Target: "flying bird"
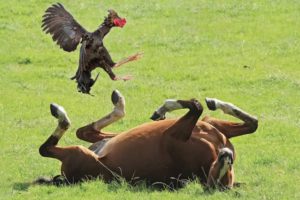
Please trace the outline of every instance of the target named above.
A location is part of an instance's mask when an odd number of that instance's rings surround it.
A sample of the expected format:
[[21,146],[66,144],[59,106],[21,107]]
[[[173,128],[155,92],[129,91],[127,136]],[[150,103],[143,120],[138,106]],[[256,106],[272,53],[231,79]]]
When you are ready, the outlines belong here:
[[75,51],[80,42],[81,43],[78,68],[76,74],[71,78],[72,80],[76,79],[78,92],[90,94],[91,88],[97,80],[99,72],[95,79],[92,79],[91,72],[98,67],[102,68],[109,76],[113,80],[130,80],[132,76],[124,76],[122,77],[115,75],[112,69],[119,67],[125,63],[139,59],[142,55],[142,53],[137,53],[116,63],[112,59],[108,51],[103,44],[103,40],[113,27],[118,27],[122,28],[126,23],[126,19],[118,16],[117,12],[112,9],[108,10],[108,16],[104,18],[103,23],[93,32],[89,32],[76,21],[70,13],[66,10],[62,4],[58,3],[52,5],[46,10],[44,16],[43,14],[42,27],[43,31],[52,35],[52,39],[65,51],[70,52]]

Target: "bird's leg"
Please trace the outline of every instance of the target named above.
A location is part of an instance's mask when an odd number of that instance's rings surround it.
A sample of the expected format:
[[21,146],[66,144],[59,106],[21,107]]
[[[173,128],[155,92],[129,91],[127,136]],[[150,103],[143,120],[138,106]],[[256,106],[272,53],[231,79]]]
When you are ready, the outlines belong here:
[[114,65],[113,68],[115,68],[119,67],[124,64],[126,63],[140,59],[142,57],[143,53],[137,53],[135,54],[123,59]]
[[110,76],[111,80],[115,80],[113,81],[120,80],[127,81],[133,78],[131,77],[133,76],[129,75],[123,76],[121,77],[114,74],[111,67],[107,64],[107,63],[103,62],[101,63],[103,67],[102,67],[109,76]]
[[127,81],[132,79],[132,76],[130,75],[126,75],[121,77],[120,76],[116,76],[113,80],[120,80]]

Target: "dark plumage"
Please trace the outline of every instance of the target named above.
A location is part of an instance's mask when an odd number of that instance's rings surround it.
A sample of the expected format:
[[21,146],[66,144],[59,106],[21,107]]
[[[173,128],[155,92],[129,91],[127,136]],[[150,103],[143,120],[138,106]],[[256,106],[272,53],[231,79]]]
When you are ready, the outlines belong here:
[[126,23],[125,18],[120,18],[114,10],[110,10],[108,15],[98,29],[93,32],[86,31],[60,3],[57,3],[48,8],[43,16],[42,25],[43,31],[52,35],[52,39],[65,51],[70,52],[75,50],[80,42],[82,43],[80,50],[79,63],[77,72],[71,79],[76,79],[78,91],[89,94],[91,88],[97,79],[98,75],[94,81],[91,77],[91,71],[97,67],[102,67],[112,80],[129,80],[131,76],[118,77],[113,73],[112,68],[117,67],[130,61],[137,60],[142,55],[138,53],[125,59],[124,59],[117,63],[113,61],[109,53],[103,44],[103,40],[112,27],[123,27]]

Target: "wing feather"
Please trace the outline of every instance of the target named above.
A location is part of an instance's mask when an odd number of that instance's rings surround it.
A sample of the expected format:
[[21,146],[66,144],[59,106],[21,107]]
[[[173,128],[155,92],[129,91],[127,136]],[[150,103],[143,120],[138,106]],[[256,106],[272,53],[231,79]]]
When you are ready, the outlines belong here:
[[66,51],[70,52],[75,50],[77,47],[83,35],[87,32],[60,3],[56,3],[58,4],[54,4],[46,10],[44,15],[43,16],[42,24],[42,28],[46,33],[46,34],[50,33],[52,36],[53,41],[55,41],[60,47]]
[[87,70],[86,67],[87,63],[86,62],[86,49],[85,51],[86,45],[86,41],[84,41],[80,49],[80,53],[79,64],[80,70],[81,72],[85,70]]

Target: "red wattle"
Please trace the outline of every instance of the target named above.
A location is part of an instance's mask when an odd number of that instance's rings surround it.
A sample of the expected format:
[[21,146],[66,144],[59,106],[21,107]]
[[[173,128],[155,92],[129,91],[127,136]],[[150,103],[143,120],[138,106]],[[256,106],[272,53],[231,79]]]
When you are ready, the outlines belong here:
[[113,21],[115,26],[122,27],[126,24],[126,19],[125,18],[119,19],[121,18],[117,19],[114,19]]

